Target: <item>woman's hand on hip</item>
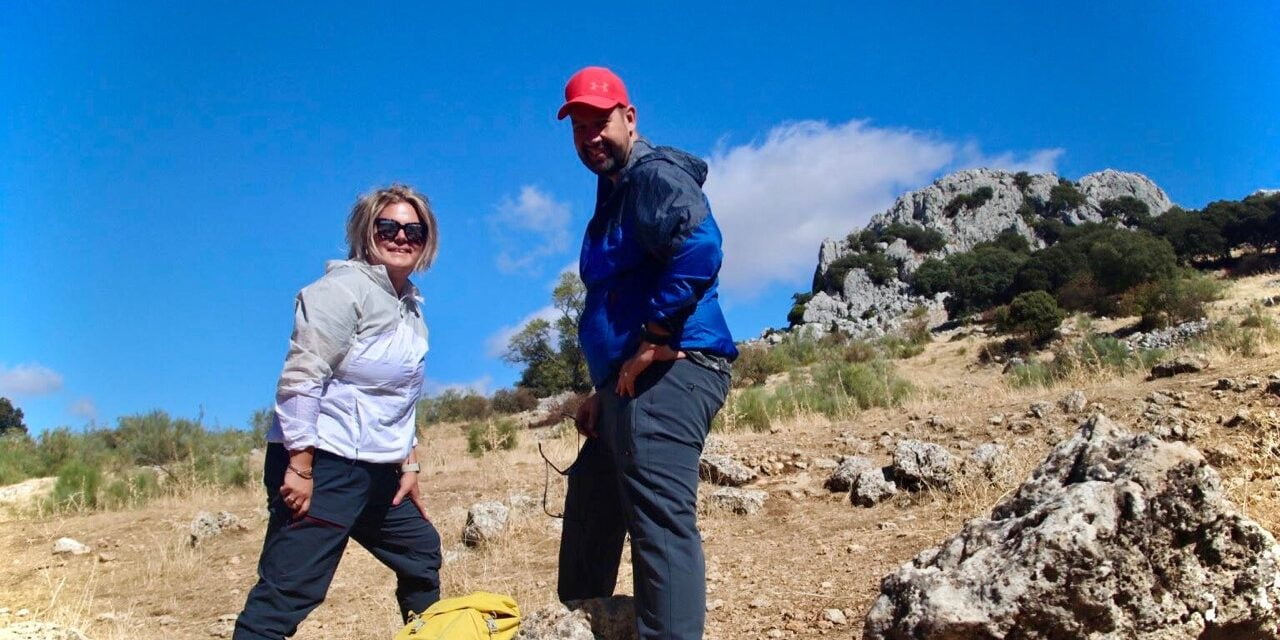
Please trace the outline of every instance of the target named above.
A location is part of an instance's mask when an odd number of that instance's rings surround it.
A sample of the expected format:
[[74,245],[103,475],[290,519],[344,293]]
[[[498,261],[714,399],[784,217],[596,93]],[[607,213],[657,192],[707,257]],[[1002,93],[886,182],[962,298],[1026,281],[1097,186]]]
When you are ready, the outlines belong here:
[[424,518],[429,521],[429,517],[422,498],[418,480],[419,472],[407,471],[401,474],[399,488],[392,501],[393,506],[398,506],[407,497],[417,508]]

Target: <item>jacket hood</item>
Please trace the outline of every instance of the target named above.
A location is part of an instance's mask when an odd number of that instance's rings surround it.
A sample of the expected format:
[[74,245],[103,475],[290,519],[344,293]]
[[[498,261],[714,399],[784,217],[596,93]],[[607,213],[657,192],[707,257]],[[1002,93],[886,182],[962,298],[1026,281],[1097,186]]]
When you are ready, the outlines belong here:
[[636,141],[633,151],[636,165],[657,160],[667,160],[693,177],[698,185],[702,186],[708,174],[708,166],[705,161],[693,155],[673,147],[663,146],[654,146],[641,136]]

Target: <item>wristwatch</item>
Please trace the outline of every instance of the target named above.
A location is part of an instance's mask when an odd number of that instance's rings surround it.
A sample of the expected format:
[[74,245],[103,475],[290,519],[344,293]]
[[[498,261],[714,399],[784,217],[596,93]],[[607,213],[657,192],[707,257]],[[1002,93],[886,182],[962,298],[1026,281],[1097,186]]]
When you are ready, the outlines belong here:
[[401,466],[402,473],[406,473],[411,472],[418,473],[421,469],[421,465],[416,462],[412,463],[406,463]]

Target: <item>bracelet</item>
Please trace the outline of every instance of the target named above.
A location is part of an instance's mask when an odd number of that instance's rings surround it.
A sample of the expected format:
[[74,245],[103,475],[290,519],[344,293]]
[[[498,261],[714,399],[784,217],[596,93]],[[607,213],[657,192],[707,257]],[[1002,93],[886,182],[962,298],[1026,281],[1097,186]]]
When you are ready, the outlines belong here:
[[287,466],[287,470],[292,472],[300,477],[304,479],[311,480],[313,477],[313,470],[314,469],[310,468],[303,470],[296,468],[291,464]]

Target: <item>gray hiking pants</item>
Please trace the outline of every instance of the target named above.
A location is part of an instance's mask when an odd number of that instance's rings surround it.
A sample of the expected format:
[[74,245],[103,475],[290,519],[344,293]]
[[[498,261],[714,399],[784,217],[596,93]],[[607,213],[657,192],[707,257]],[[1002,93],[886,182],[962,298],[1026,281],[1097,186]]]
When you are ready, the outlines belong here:
[[705,566],[696,513],[699,459],[712,419],[723,404],[729,388],[729,374],[683,360],[653,364],[638,378],[635,398],[622,398],[614,393],[612,379],[599,392],[600,412],[597,424],[598,438],[588,440],[570,470],[559,561],[558,597],[563,601],[612,596],[615,587],[624,537],[630,534],[638,633],[640,639],[702,639],[705,616]]

